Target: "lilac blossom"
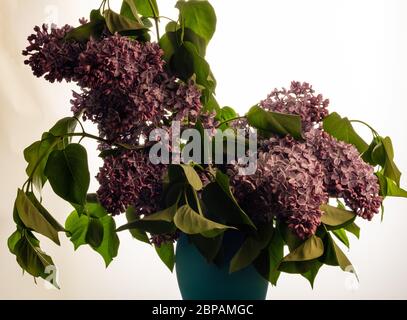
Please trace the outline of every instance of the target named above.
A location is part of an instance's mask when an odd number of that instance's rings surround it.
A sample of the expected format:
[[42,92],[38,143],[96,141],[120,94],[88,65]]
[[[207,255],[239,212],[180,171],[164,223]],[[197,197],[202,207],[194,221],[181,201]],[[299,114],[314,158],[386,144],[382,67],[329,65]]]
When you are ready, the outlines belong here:
[[153,165],[148,158],[148,152],[142,151],[124,151],[117,155],[111,155],[104,158],[104,163],[97,176],[100,186],[97,194],[100,202],[107,210],[111,214],[116,215],[124,212],[129,206],[133,206],[136,213],[140,216],[155,213],[161,209],[160,205],[162,193],[162,180],[164,172],[166,168],[164,165]]
[[320,129],[314,129],[306,133],[307,147],[313,151],[315,155],[323,165],[325,176],[324,183],[330,196],[334,197],[343,198],[346,204],[360,216],[366,219],[371,220],[376,213],[378,213],[383,199],[379,195],[379,187],[378,180],[374,172],[374,168],[363,161],[357,149],[352,145],[339,141]]
[[300,115],[304,131],[308,131],[310,129],[316,124],[322,121],[323,118],[329,114],[327,108],[329,104],[329,100],[323,98],[322,94],[315,95],[315,92],[312,87],[307,82],[301,83],[294,80],[288,90],[284,88],[280,90],[275,89],[270,93],[266,99],[260,102],[260,106],[268,111]]
[[37,26],[34,28],[35,34],[31,34],[28,38],[29,46],[23,51],[23,55],[27,57],[24,63],[30,66],[35,76],[40,77],[45,75],[45,79],[51,82],[66,80],[68,82],[76,79],[76,74],[75,70],[78,65],[78,58],[83,49],[83,44],[73,40],[67,41],[64,39],[67,33],[71,31],[73,27],[66,25],[61,28],[52,25],[50,29],[45,23],[42,27]]

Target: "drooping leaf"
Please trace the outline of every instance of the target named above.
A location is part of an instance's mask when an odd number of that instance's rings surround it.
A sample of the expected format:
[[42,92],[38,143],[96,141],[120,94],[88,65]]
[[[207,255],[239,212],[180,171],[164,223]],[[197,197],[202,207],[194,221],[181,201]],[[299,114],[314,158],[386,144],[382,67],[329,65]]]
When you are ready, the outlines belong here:
[[305,242],[301,239],[294,233],[293,233],[286,223],[279,221],[278,221],[277,225],[277,229],[278,229],[285,243],[288,247],[290,251],[293,251]]
[[31,229],[47,237],[60,246],[60,243],[58,235],[58,231],[64,231],[64,228],[54,219],[51,216],[46,210],[38,201],[32,202],[31,199],[33,199],[33,194],[29,197],[19,188],[16,201],[16,208],[19,216],[21,220],[27,228]]
[[218,235],[228,229],[233,229],[233,227],[227,226],[210,220],[200,215],[196,212],[188,205],[184,205],[178,209],[174,217],[174,222],[177,227],[183,232],[187,234],[200,234],[204,233],[206,237],[214,237]]
[[258,257],[261,252],[269,243],[272,237],[274,232],[274,228],[272,223],[270,223],[258,228],[258,232],[256,235],[247,237],[237,252],[233,257],[230,263],[229,272],[232,273],[240,270],[245,268],[251,264]]
[[49,180],[52,188],[55,193],[65,200],[77,205],[84,205],[86,201],[86,197],[90,181],[86,149],[79,144],[69,144],[64,150],[55,150],[49,155],[45,170],[45,174]]
[[133,16],[135,16],[135,10],[139,15],[150,18],[159,17],[159,9],[157,5],[156,0],[125,0],[122,5],[121,14],[125,15],[125,16],[129,17],[129,16],[125,14],[129,11],[132,12]]
[[7,243],[10,253],[14,254],[15,256],[16,252],[15,249],[16,245],[19,241],[21,239],[22,235],[21,231],[18,228],[8,239]]
[[164,243],[159,246],[155,246],[155,249],[157,253],[160,258],[165,264],[169,269],[172,272],[174,268],[175,260],[174,247],[173,243]]
[[192,0],[186,1],[181,0],[177,2],[176,6],[180,11],[180,19],[182,26],[188,28],[192,30],[198,35],[205,39],[207,43],[210,41],[216,29],[216,23],[217,21],[215,12],[211,4],[207,1]]
[[[144,242],[148,244],[150,244],[150,241],[148,236],[146,232],[142,230],[138,229],[130,229],[129,231],[132,236],[136,239],[142,242]],[[133,222],[139,219],[139,217],[137,213],[135,211],[134,207],[130,206],[126,211],[126,216],[128,223]]]
[[142,19],[141,21],[140,15],[138,11],[138,8],[135,3],[137,1],[133,0],[123,0],[122,5],[120,12],[120,15],[132,20],[136,21],[141,24],[143,24]]
[[185,82],[193,76],[195,70],[194,67],[194,57],[192,52],[183,44],[177,48],[174,53],[170,60],[170,66],[173,73],[179,78]]
[[392,180],[396,182],[397,186],[400,186],[400,181],[401,173],[394,162],[394,152],[392,142],[390,138],[386,137],[380,141],[382,142],[384,148],[385,154],[385,161],[383,175]]
[[263,109],[260,106],[256,105],[249,110],[250,111],[246,114],[249,125],[259,130],[264,134],[268,135],[272,134],[276,134],[282,136],[289,134],[296,139],[302,139],[301,133],[302,131],[301,118],[297,115],[280,113],[267,111]]
[[336,266],[340,266],[343,271],[353,272],[353,268],[351,263],[342,251],[336,244],[329,233],[325,233],[324,242],[325,251],[323,255],[319,260],[324,263],[328,265]]
[[27,175],[32,178],[32,181],[35,187],[40,191],[47,180],[44,171],[49,154],[56,148],[61,149],[65,147],[71,141],[71,137],[60,138],[57,136],[62,136],[75,131],[77,120],[71,116],[60,120],[47,132],[44,133],[40,141],[36,141],[24,150],[24,157],[28,164],[26,170]]
[[208,184],[204,189],[202,194],[203,200],[207,208],[210,217],[211,216],[218,217],[224,220],[228,224],[239,226],[245,226],[250,228],[250,230],[256,230],[255,226],[251,220],[238,204],[231,190],[228,176],[224,174],[219,170],[216,171],[216,181]]
[[44,171],[49,155],[56,146],[58,142],[56,138],[52,135],[46,132],[42,137],[42,141],[37,141],[27,147],[24,151],[24,158],[28,164],[26,170],[27,175],[32,178],[32,181],[35,187],[40,191],[46,182],[47,178],[44,173]]
[[328,116],[324,118],[323,123],[323,127],[325,131],[335,138],[341,141],[354,145],[358,150],[361,154],[366,151],[369,147],[365,141],[357,134],[348,118],[342,118],[338,113],[334,112]]
[[209,238],[203,236],[199,234],[189,235],[188,237],[189,239],[195,246],[208,263],[213,263],[220,250],[222,245],[223,239],[224,234],[222,233],[215,237]]
[[341,229],[332,230],[332,232],[335,236],[337,238],[347,247],[349,248],[350,246],[349,240],[347,236],[346,232],[344,228],[339,228]]
[[50,277],[51,272],[56,269],[52,258],[42,251],[38,240],[29,230],[25,230],[18,235],[14,234],[8,244],[12,246],[12,253],[15,254],[18,263],[22,269],[34,277],[40,277],[49,282],[57,288],[59,288],[57,283],[55,277]]
[[66,34],[65,39],[66,40],[74,40],[80,42],[87,42],[92,37],[98,39],[101,35],[104,30],[105,25],[105,21],[103,16],[101,20],[94,20],[87,23],[76,28],[75,28]]
[[324,251],[324,247],[323,242],[318,236],[313,235],[298,247],[292,251],[286,256],[283,258],[283,262],[307,261],[312,260],[318,258],[323,255]]
[[301,275],[308,280],[312,288],[314,287],[314,285],[315,279],[318,273],[320,268],[322,267],[322,263],[321,263],[318,261],[314,261],[310,269],[306,272],[302,274]]
[[[226,106],[219,110],[219,111],[216,116],[216,120],[220,122],[223,122],[236,118],[238,115],[234,109]],[[228,124],[225,123],[219,127],[222,130],[224,130],[228,128]]]
[[269,243],[273,235],[274,231],[273,223],[269,223],[262,226],[258,228],[257,234],[253,235],[249,235],[245,240],[242,245],[233,257],[230,263],[229,271],[230,273],[238,271],[247,267],[258,257],[261,252]]
[[380,188],[380,195],[384,197],[388,196],[395,197],[402,197],[407,198],[407,191],[398,186],[396,182],[385,176],[381,173],[377,171],[376,176],[378,177]]
[[347,210],[331,206],[327,204],[323,204],[320,208],[324,213],[321,218],[321,222],[325,224],[329,228],[335,229],[339,229],[346,225],[351,223],[355,220],[356,216],[354,212]]
[[346,225],[344,228],[347,232],[352,233],[354,235],[359,239],[360,235],[360,230],[359,226],[358,226],[354,223],[353,223]]
[[141,30],[146,28],[142,23],[128,18],[117,13],[111,10],[106,10],[105,14],[106,24],[108,28],[111,33],[122,32],[136,30]]
[[200,191],[203,187],[202,182],[199,176],[193,167],[189,165],[184,164],[181,164],[177,165],[170,165],[168,169],[168,175],[171,183],[184,182],[186,182],[190,184],[196,191]]

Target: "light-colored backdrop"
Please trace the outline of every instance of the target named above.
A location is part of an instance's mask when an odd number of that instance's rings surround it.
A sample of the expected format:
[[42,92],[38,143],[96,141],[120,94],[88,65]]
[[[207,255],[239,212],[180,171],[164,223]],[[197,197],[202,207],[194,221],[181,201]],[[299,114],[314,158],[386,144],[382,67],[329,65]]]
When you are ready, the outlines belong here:
[[[406,130],[407,82],[407,27],[406,23],[407,3],[402,0],[309,0],[274,0],[230,1],[212,0],[219,18],[218,30],[208,51],[208,57],[219,84],[217,95],[221,104],[235,107],[242,113],[277,86],[288,86],[291,80],[307,81],[331,100],[331,110],[371,123],[381,134],[392,136],[396,152],[396,161],[403,172],[407,172]],[[88,15],[89,10],[98,6],[99,0],[1,0],[0,23],[0,200],[0,298],[49,299],[180,299],[175,277],[159,261],[152,249],[131,239],[127,234],[122,234],[119,255],[106,271],[100,257],[87,248],[80,248],[75,254],[70,242],[64,239],[60,248],[43,241],[44,250],[52,255],[60,271],[61,290],[48,290],[40,279],[37,286],[29,275],[24,276],[6,246],[6,239],[14,228],[11,218],[12,205],[16,190],[25,179],[22,150],[58,119],[69,114],[72,84],[52,84],[34,78],[28,68],[22,64],[21,50],[26,46],[26,38],[34,25],[49,22],[76,24],[77,18]],[[270,288],[268,299],[298,298],[317,299],[407,298],[407,267],[406,246],[407,200],[391,199],[386,201],[386,212],[384,222],[380,224],[380,216],[370,223],[361,222],[361,240],[352,239],[351,250],[348,254],[359,274],[360,284],[355,284],[350,276],[333,267],[324,267],[318,276],[313,291],[305,280],[298,276],[282,275],[277,288]],[[62,222],[71,209],[47,190],[43,195],[47,206]],[[175,16],[174,1],[158,0],[163,14]],[[95,175],[100,164],[95,152],[91,153],[91,170]],[[117,8],[119,0],[110,2]],[[402,177],[403,184],[407,187],[407,179]]]

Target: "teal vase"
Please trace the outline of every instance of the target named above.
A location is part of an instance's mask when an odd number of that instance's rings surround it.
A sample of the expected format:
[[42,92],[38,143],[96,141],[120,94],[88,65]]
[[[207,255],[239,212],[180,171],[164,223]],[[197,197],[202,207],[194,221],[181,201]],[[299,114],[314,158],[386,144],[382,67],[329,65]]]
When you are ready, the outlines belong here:
[[177,243],[176,252],[176,273],[179,287],[183,300],[265,300],[269,283],[251,266],[237,272],[230,274],[229,269],[230,261],[239,248],[242,243],[242,236],[237,232],[226,232],[223,241],[223,258],[221,263],[217,265],[207,262],[194,245],[190,243],[186,235],[182,235]]

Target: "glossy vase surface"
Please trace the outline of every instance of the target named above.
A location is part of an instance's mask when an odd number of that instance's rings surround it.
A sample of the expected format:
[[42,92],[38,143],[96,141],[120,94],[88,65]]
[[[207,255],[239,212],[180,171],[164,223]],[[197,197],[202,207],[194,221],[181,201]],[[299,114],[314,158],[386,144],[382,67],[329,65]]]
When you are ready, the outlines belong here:
[[189,242],[188,237],[183,234],[177,242],[176,255],[176,272],[178,283],[183,300],[265,300],[269,283],[257,272],[252,265],[240,271],[229,274],[229,267],[230,261],[241,245],[243,240],[241,235],[236,232],[229,232],[225,234],[223,242],[223,257],[222,262],[218,266],[212,263],[210,265],[193,244]]

